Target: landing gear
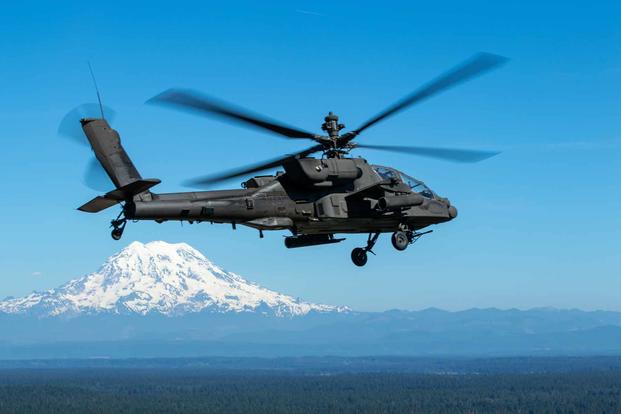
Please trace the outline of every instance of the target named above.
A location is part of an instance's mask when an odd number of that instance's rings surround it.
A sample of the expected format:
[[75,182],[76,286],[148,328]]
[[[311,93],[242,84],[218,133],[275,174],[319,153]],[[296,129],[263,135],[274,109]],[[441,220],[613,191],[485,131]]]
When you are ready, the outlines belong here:
[[[411,244],[415,243],[422,236],[433,232],[433,230],[422,232],[413,231],[404,226],[400,226],[400,230],[393,233],[391,240],[393,245],[397,250],[402,251],[406,249]],[[369,252],[375,254],[372,250],[380,234],[379,232],[369,234],[366,247],[362,248],[363,247],[354,248],[351,253],[352,262],[357,266],[362,267],[367,263]]]
[[407,233],[403,231],[398,231],[392,234],[391,241],[394,248],[400,251],[402,251],[406,249],[410,242],[410,238],[409,238]]
[[111,226],[113,229],[111,232],[111,236],[114,240],[118,240],[117,241],[121,239],[124,231],[124,229],[127,223],[127,219],[124,216],[124,212],[122,211],[116,219],[111,221]]
[[409,245],[414,243],[421,237],[426,234],[433,232],[433,230],[423,232],[419,232],[408,230],[400,230],[392,234],[391,241],[393,246],[396,250],[401,251],[405,250]]
[[353,262],[355,265],[360,267],[364,266],[367,262],[368,258],[366,250],[363,248],[354,248],[351,253],[351,258]]
[[372,250],[378,238],[380,233],[373,233],[369,234],[368,240],[367,242],[367,246],[363,248],[356,248],[352,250],[351,254],[351,258],[353,262],[356,266],[362,267],[367,263],[368,257],[367,252],[374,254]]

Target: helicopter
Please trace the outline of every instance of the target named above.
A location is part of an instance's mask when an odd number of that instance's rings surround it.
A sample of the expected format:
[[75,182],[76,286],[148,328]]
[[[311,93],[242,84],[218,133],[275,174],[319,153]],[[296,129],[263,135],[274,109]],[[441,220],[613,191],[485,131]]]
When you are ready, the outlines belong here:
[[[122,212],[111,222],[113,240],[120,240],[128,221],[150,220],[160,223],[168,221],[224,223],[247,226],[258,230],[261,239],[265,230],[287,230],[292,234],[283,239],[287,249],[338,243],[344,240],[341,234],[368,234],[366,245],[352,249],[351,259],[356,266],[364,266],[381,233],[391,233],[391,242],[395,249],[402,251],[432,230],[424,230],[429,226],[450,221],[457,217],[457,209],[448,199],[438,195],[423,182],[392,167],[371,164],[364,158],[348,156],[355,149],[381,150],[429,157],[458,162],[477,162],[499,154],[495,151],[362,144],[354,141],[362,132],[393,115],[430,97],[506,63],[507,58],[487,53],[479,53],[385,109],[355,129],[344,132],[345,127],[333,112],[327,114],[321,127],[323,134],[317,134],[300,129],[190,90],[170,89],[150,99],[147,103],[161,105],[223,119],[263,130],[291,139],[314,141],[313,145],[296,153],[219,174],[195,178],[185,184],[195,187],[201,187],[279,167],[285,170],[271,175],[258,175],[243,181],[241,189],[162,193],[151,192],[151,188],[160,183],[159,179],[142,177],[121,144],[120,134],[112,128],[105,117],[98,90],[100,117],[80,117],[79,124],[98,162],[114,185],[114,189],[94,198],[77,209],[84,212],[97,213],[120,203]],[[62,122],[75,121],[69,116]]]

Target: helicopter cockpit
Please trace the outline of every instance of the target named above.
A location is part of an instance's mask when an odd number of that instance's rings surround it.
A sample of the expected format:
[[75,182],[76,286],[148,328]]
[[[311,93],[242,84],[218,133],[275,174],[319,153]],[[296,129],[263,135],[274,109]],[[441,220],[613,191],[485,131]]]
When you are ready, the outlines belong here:
[[418,193],[427,198],[434,198],[434,192],[421,181],[414,178],[406,174],[392,168],[382,166],[374,165],[372,167],[375,172],[384,180],[398,180],[402,182],[411,188],[414,192]]

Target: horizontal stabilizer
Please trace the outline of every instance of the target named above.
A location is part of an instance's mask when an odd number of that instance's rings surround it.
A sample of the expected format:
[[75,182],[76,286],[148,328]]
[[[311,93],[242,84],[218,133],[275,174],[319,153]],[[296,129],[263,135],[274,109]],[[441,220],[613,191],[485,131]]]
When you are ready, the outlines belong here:
[[148,190],[152,187],[160,183],[162,181],[158,179],[141,179],[132,182],[122,187],[116,189],[107,193],[105,197],[121,201],[132,197],[143,192]]
[[103,196],[97,196],[77,209],[84,212],[92,213],[96,213],[108,208],[119,203],[119,200],[110,199]]
[[141,179],[132,182],[124,186],[111,191],[102,196],[95,197],[95,198],[78,208],[78,210],[85,212],[94,213],[101,211],[114,205],[124,200],[130,199],[134,196],[148,190],[161,182],[159,179]]

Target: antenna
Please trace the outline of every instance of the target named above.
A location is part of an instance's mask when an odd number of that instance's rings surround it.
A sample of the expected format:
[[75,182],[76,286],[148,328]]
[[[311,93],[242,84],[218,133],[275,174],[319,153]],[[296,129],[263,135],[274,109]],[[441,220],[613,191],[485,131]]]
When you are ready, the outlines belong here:
[[100,94],[96,80],[90,61],[88,61],[89,70],[91,75],[94,86],[96,90],[97,97],[100,109],[102,119],[105,119],[102,102]]

